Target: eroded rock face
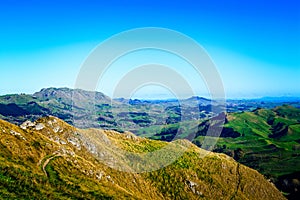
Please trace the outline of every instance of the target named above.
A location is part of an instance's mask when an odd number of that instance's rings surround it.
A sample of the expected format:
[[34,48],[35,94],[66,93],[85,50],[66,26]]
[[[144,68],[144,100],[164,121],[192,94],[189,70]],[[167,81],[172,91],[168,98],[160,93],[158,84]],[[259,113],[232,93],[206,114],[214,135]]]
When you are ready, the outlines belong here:
[[27,120],[19,126],[21,127],[21,128],[25,130],[29,127],[34,127],[36,124],[35,123],[28,120]]
[[15,131],[11,130],[10,133],[12,135],[17,137],[18,138],[23,139],[21,140],[26,140],[26,138],[19,133]]
[[192,191],[193,193],[197,193],[195,192],[199,193],[199,191],[196,191],[196,186],[198,186],[198,184],[190,180],[186,180],[186,183]]
[[44,127],[45,129],[45,125],[41,123],[38,123],[35,127],[36,130],[38,131],[43,129]]
[[80,151],[81,147],[80,143],[78,139],[74,137],[70,137],[66,139],[68,140],[67,141],[77,148],[78,149],[79,149]]

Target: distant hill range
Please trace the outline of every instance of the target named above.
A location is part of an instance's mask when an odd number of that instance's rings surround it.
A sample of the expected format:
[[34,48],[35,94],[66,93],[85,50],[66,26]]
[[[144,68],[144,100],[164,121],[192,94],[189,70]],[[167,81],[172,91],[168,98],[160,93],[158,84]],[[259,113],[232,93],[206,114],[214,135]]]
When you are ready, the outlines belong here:
[[[55,117],[45,117],[33,122],[29,121],[24,122],[20,127],[0,119],[0,196],[4,199],[142,199],[192,199],[271,199],[286,199],[274,186],[256,171],[236,162],[230,157],[224,154],[212,153],[199,148],[186,140],[178,140],[170,143],[138,137],[129,132],[121,133],[114,131],[94,129],[78,129]],[[159,154],[151,163],[159,166],[160,162],[173,156],[180,150],[185,150],[177,160],[166,167],[162,167],[155,171],[140,173],[132,173],[116,170],[120,167],[129,171],[143,166],[143,155],[167,147],[168,151]],[[115,151],[116,147],[128,153],[121,156]],[[141,161],[133,165],[130,159],[135,159]],[[23,97],[26,98],[35,99],[29,96]],[[135,157],[130,156],[133,152]]]
[[[51,115],[62,119],[68,123],[80,128],[101,128],[121,131],[128,130],[133,132],[137,132],[141,128],[155,125],[172,124],[182,121],[186,121],[211,118],[223,111],[232,112],[250,111],[260,107],[263,108],[270,108],[287,103],[300,108],[300,103],[293,98],[289,100],[285,98],[281,101],[277,100],[268,102],[264,99],[242,100],[227,100],[226,107],[212,100],[197,96],[181,100],[174,99],[168,100],[156,100],[118,99],[112,99],[100,92],[94,92],[77,89],[61,88],[46,88],[32,95],[24,94],[17,94],[0,96],[0,118],[16,124],[20,124],[28,119],[35,120],[41,117]],[[212,104],[214,107],[214,112],[212,109]]]
[[[142,127],[157,124],[163,124],[168,119],[169,121],[176,120],[172,118],[180,117],[180,114],[170,111],[166,115],[165,110],[170,107],[179,106],[178,100],[155,100],[151,101],[147,100],[125,99],[111,99],[107,96],[99,92],[91,92],[78,89],[60,88],[46,88],[31,95],[23,94],[5,95],[0,97],[0,112],[1,118],[13,123],[19,124],[28,119],[35,120],[40,117],[50,115],[58,117],[69,123],[82,128],[96,128],[133,130]],[[183,101],[186,108],[192,110],[199,105],[209,105],[212,101],[202,98],[192,98]],[[195,112],[191,112],[189,119],[200,117]],[[208,109],[206,116],[214,115]]]

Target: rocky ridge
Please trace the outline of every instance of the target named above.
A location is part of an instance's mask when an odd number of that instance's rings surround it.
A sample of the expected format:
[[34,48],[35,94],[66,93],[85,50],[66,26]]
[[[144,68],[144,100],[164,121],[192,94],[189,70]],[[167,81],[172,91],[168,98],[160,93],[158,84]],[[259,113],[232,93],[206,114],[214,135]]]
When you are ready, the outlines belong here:
[[[19,127],[0,119],[0,193],[3,198],[51,198],[61,199],[74,198],[97,199],[232,199],[284,199],[281,193],[258,172],[236,162],[231,158],[223,154],[211,153],[199,148],[185,140],[180,140],[169,143],[138,137],[129,132],[121,133],[109,130],[91,129],[79,129],[71,126],[56,117],[45,117],[33,122],[27,121]],[[179,149],[185,150],[181,156],[169,165],[156,170],[141,173],[117,170],[120,163],[124,165],[122,169],[138,169],[137,166],[131,166],[126,160],[115,151],[116,148],[139,155],[143,155],[167,147],[175,152]],[[168,157],[173,156],[171,152],[162,156]]]

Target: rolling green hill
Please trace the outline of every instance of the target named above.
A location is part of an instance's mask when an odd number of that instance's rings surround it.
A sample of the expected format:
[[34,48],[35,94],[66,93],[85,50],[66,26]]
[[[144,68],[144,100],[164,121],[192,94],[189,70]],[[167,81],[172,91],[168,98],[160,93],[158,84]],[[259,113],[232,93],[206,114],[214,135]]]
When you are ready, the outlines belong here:
[[[299,174],[300,170],[300,110],[296,108],[286,105],[269,110],[270,109],[257,109],[252,112],[235,113],[227,114],[226,118],[226,122],[223,130],[229,129],[231,130],[229,134],[220,137],[214,151],[225,153],[233,157],[237,161],[257,170],[261,173],[270,178],[276,184],[278,188],[288,193],[291,193],[291,197],[299,195],[300,187],[299,182],[300,178]],[[199,135],[193,142],[199,146],[200,146],[204,136]],[[199,128],[200,130],[204,123],[200,123]],[[235,136],[232,135],[236,132]]]
[[[199,148],[185,140],[179,140],[169,143],[137,137],[128,132],[121,133],[113,131],[94,129],[77,129],[54,117],[45,117],[33,122],[27,121],[19,127],[0,119],[0,198],[5,199],[284,199],[283,195],[269,182],[256,171],[238,163],[224,154],[211,153]],[[119,165],[123,169],[139,169],[141,163],[134,166],[131,165],[130,159],[119,155],[115,148],[137,155],[136,159],[143,161],[145,154],[164,148],[170,149],[166,154],[159,154],[159,158],[166,158],[171,157],[181,150],[185,150],[177,160],[166,167],[162,167],[157,170],[145,172],[128,172],[115,170]],[[155,167],[160,160],[150,160]]]

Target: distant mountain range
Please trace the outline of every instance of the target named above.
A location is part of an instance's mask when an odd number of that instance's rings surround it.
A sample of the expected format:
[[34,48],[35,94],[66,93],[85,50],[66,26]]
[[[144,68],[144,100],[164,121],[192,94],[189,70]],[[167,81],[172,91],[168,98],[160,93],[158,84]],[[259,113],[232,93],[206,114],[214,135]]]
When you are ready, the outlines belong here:
[[[164,112],[168,107],[179,106],[178,100],[156,100],[156,101],[116,99],[112,100],[107,96],[99,92],[91,92],[78,89],[60,88],[46,88],[32,95],[20,94],[0,96],[0,114],[2,118],[13,123],[19,124],[28,119],[35,120],[40,117],[50,115],[58,117],[65,121],[78,127],[85,128],[95,127],[96,128],[133,130],[145,126],[157,124],[163,124],[168,118],[172,118],[172,113],[167,114]],[[208,105],[212,101],[202,98],[192,98],[183,101],[185,108],[192,111],[189,117],[191,119],[199,117],[193,110],[199,105]],[[211,116],[212,114],[208,109],[206,116]]]
[[272,102],[298,102],[300,101],[300,97],[286,96],[282,96],[280,97],[265,97],[258,99],[259,101]]
[[[259,107],[264,108],[272,108],[281,105],[285,102],[296,107],[300,107],[300,101],[293,101],[296,99],[290,99],[291,101],[283,101],[269,102],[255,99],[251,100],[228,100],[225,107],[212,100],[196,96],[187,99],[179,100],[175,99],[171,100],[156,100],[118,99],[112,99],[100,92],[94,92],[77,89],[61,88],[46,88],[32,95],[24,94],[17,94],[0,96],[0,117],[8,121],[16,124],[20,124],[28,119],[35,120],[41,117],[51,115],[62,119],[68,123],[80,128],[101,128],[122,131],[127,130],[137,132],[140,128],[149,126],[176,123],[180,121],[185,121],[203,119],[207,119],[216,115],[223,111],[231,112],[250,111]],[[214,107],[214,113],[212,110],[212,104]]]

